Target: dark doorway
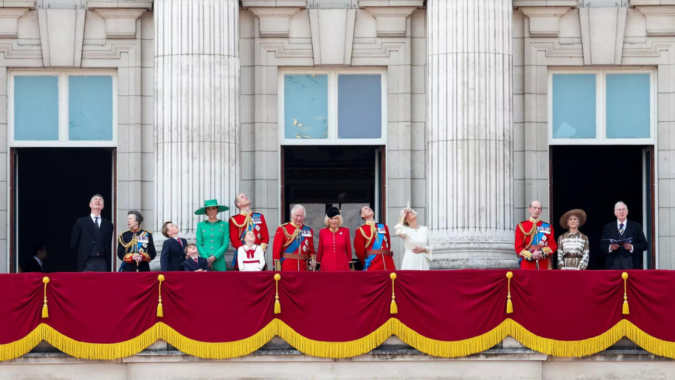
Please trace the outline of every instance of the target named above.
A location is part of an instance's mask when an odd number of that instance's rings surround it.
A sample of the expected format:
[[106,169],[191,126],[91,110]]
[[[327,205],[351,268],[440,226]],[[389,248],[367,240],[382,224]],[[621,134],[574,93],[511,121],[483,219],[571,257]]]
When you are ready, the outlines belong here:
[[370,146],[285,146],[283,150],[283,220],[289,220],[291,207],[295,204],[324,204],[328,207],[340,204],[367,204],[374,209],[380,209],[379,204],[382,197],[381,191],[376,186],[382,179],[380,172],[376,166],[380,166],[378,157],[382,148]]
[[18,232],[18,238],[13,245],[19,258],[19,264],[23,266],[32,256],[32,249],[36,242],[44,242],[48,249],[48,257],[44,264],[45,270],[49,272],[63,272],[76,271],[77,259],[70,251],[70,236],[75,220],[90,214],[89,201],[94,194],[102,194],[106,204],[101,216],[112,221],[112,215],[115,207],[112,195],[113,183],[113,150],[100,148],[15,148],[14,167],[16,190],[14,208],[14,233]]
[[[646,180],[644,153],[644,146],[551,146],[552,197],[551,222],[554,226],[556,238],[565,232],[560,226],[559,219],[566,211],[577,208],[583,209],[587,215],[587,221],[580,231],[588,236],[590,245],[590,256],[589,269],[604,269],[604,258],[599,249],[602,232],[605,225],[616,220],[614,213],[614,205],[619,201],[626,203],[629,209],[629,219],[645,226],[643,211],[647,211],[649,220],[652,199],[643,190]],[[645,200],[649,205],[648,210],[644,209]]]

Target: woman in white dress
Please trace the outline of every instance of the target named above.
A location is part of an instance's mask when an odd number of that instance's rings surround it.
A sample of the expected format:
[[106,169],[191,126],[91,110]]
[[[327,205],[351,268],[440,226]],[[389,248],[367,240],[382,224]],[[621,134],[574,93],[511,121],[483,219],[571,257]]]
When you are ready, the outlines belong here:
[[430,270],[429,263],[432,259],[431,233],[427,227],[419,225],[417,221],[417,213],[409,207],[401,211],[399,222],[395,227],[396,234],[404,240],[405,251],[401,268],[403,270]]

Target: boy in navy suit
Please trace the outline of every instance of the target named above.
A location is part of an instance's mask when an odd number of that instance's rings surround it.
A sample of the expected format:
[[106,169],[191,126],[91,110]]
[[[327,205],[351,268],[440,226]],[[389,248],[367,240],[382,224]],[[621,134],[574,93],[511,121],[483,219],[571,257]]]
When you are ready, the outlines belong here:
[[199,255],[197,247],[195,244],[188,244],[185,249],[185,252],[188,256],[183,263],[184,271],[191,271],[196,272],[209,271],[209,268],[207,260]]

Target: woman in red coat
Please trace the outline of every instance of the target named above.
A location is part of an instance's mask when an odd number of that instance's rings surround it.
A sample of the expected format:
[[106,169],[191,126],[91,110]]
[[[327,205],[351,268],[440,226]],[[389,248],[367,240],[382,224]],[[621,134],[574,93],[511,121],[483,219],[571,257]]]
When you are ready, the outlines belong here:
[[343,220],[339,210],[332,206],[326,213],[325,223],[326,227],[320,230],[318,251],[316,261],[321,264],[320,271],[350,271],[349,264],[352,257],[351,241],[350,236],[349,229],[342,226]]

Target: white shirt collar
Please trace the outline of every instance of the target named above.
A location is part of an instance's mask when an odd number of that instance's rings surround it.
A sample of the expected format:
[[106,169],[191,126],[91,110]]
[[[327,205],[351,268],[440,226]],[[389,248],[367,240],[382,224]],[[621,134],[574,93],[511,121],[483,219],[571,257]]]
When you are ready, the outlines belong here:
[[102,218],[99,214],[99,216],[96,216],[92,214],[90,214],[90,216],[92,220],[92,221],[96,222],[96,219],[94,218],[98,218],[98,225],[100,226]]
[[33,256],[34,259],[39,263],[40,267],[43,267],[43,265],[42,261],[38,258],[36,257],[38,256]]
[[627,218],[623,223],[621,222],[617,219],[617,228],[620,229],[621,229],[620,224],[623,224],[624,229],[626,228],[627,224],[627,220],[628,222]]

